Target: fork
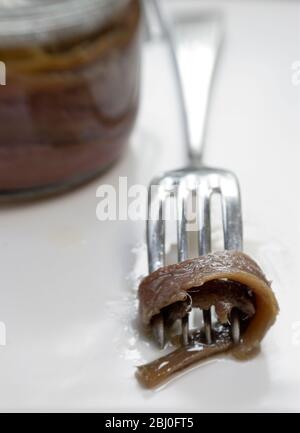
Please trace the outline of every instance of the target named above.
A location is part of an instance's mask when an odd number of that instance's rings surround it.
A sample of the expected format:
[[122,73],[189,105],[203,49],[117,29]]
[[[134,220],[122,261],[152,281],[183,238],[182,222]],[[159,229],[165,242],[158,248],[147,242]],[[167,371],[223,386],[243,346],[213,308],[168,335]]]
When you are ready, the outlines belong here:
[[[238,180],[231,171],[203,166],[203,153],[208,110],[211,97],[212,84],[223,37],[222,18],[216,13],[202,13],[200,17],[195,16],[176,19],[170,25],[163,13],[159,0],[150,0],[152,9],[155,13],[162,33],[167,42],[172,56],[182,110],[185,139],[188,146],[189,166],[185,168],[167,172],[151,181],[149,192],[147,231],[147,237],[149,272],[153,272],[166,264],[165,240],[166,236],[166,222],[164,217],[167,201],[172,197],[176,199],[177,222],[178,263],[186,260],[189,256],[188,225],[188,198],[191,194],[195,195],[197,206],[197,245],[199,255],[206,255],[212,251],[211,228],[211,197],[217,193],[221,198],[224,249],[241,251],[243,247],[243,237],[240,190]],[[164,317],[160,312],[152,322],[154,337],[160,348],[164,347],[166,340],[166,329]],[[212,322],[212,310],[202,310],[205,344],[214,344],[214,332]],[[236,344],[240,341],[240,318],[237,310],[233,309],[229,322],[232,341]],[[183,346],[189,343],[189,312],[181,321],[181,339]]]

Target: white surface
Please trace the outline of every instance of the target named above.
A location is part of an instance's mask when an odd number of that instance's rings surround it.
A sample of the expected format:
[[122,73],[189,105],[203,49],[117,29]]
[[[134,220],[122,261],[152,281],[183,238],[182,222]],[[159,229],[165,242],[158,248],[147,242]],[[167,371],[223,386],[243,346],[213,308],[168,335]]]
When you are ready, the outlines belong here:
[[[159,411],[300,410],[300,309],[299,244],[300,220],[299,197],[300,88],[291,84],[291,64],[300,58],[299,2],[219,2],[227,15],[227,37],[214,94],[207,141],[206,163],[235,170],[241,181],[245,227],[245,250],[256,257],[271,279],[281,307],[280,318],[264,340],[261,354],[251,362],[241,363],[225,358],[201,366],[157,392],[141,390],[134,377],[134,366],[143,360],[155,358],[156,352],[137,336],[135,325],[135,294],[137,279],[146,269],[144,243],[144,224],[140,222],[114,222],[100,223],[96,218],[96,189],[100,183],[117,183],[119,176],[129,176],[129,184],[138,183],[147,184],[152,176],[162,170],[184,165],[185,159],[173,84],[164,49],[161,45],[148,45],[145,51],[142,109],[130,151],[106,176],[75,192],[49,201],[26,205],[0,207],[0,261],[1,265],[0,320],[7,326],[7,346],[0,348],[0,410],[23,410],[98,410]],[[183,2],[197,8],[206,2]]]

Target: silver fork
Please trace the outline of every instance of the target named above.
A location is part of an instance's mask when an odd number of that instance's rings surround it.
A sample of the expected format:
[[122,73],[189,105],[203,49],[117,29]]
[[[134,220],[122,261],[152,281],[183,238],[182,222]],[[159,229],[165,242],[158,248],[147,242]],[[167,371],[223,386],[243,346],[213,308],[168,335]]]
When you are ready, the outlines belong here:
[[[177,205],[177,223],[178,263],[189,257],[188,234],[188,197],[192,191],[196,196],[198,215],[198,224],[197,231],[199,256],[210,253],[212,248],[211,233],[211,199],[214,194],[221,195],[224,248],[228,250],[243,250],[243,240],[240,190],[238,181],[235,175],[227,170],[205,167],[202,163],[206,124],[212,85],[222,40],[222,21],[220,16],[210,13],[173,21],[170,26],[163,14],[159,0],[146,0],[147,7],[151,6],[156,15],[162,33],[168,42],[174,65],[182,109],[185,138],[188,145],[189,167],[168,172],[154,179],[150,184],[149,193],[147,232],[149,272],[151,273],[166,264],[165,240],[166,224],[164,216],[167,201],[174,195]],[[155,339],[162,349],[165,344],[165,326],[163,314],[156,315],[152,323]],[[211,310],[202,310],[206,344],[213,344],[212,314]],[[240,318],[237,310],[233,310],[230,321],[231,335],[234,343],[240,342]],[[189,319],[188,314],[181,321],[181,335],[183,344],[189,344]]]

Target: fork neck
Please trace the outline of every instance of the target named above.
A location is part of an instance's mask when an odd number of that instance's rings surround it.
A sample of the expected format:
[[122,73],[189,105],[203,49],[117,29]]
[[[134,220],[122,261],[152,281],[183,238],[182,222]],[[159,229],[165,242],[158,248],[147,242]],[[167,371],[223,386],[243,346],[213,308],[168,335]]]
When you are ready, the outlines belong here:
[[172,59],[182,116],[185,142],[188,146],[189,166],[195,168],[203,167],[203,158],[204,146],[213,79],[220,54],[221,45],[223,38],[223,26],[222,15],[214,12],[204,12],[194,15],[184,15],[179,19],[175,15],[171,18],[164,13],[160,0],[144,0],[145,7],[148,12],[148,20],[151,25],[150,15],[156,20],[163,36],[167,41]]
[[192,147],[190,147],[188,153],[189,162],[188,163],[189,168],[194,169],[198,169],[203,167],[204,166],[203,157],[203,152],[200,153],[192,151]]
[[188,153],[190,165],[197,168],[203,166],[203,157],[206,138],[206,133],[214,79],[217,65],[219,60],[223,36],[222,17],[214,13],[203,13],[199,16],[194,16],[180,20],[174,18],[171,23],[167,21],[158,5],[158,0],[155,0],[161,24],[164,29],[165,36],[167,40],[173,64],[183,123],[183,129],[185,141],[188,146]]

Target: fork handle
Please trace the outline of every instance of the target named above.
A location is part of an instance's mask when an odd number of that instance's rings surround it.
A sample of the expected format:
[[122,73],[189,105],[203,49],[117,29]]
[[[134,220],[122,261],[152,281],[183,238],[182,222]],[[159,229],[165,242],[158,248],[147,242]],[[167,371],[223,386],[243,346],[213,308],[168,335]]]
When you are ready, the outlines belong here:
[[164,34],[169,44],[173,60],[179,96],[181,104],[185,138],[188,145],[188,152],[190,160],[190,164],[194,167],[202,166],[207,120],[213,80],[220,52],[221,44],[223,37],[223,28],[221,15],[213,12],[201,12],[201,14],[196,14],[185,16],[181,15],[179,19],[173,18],[171,25],[165,17],[160,4],[160,0],[153,0],[158,18]]

